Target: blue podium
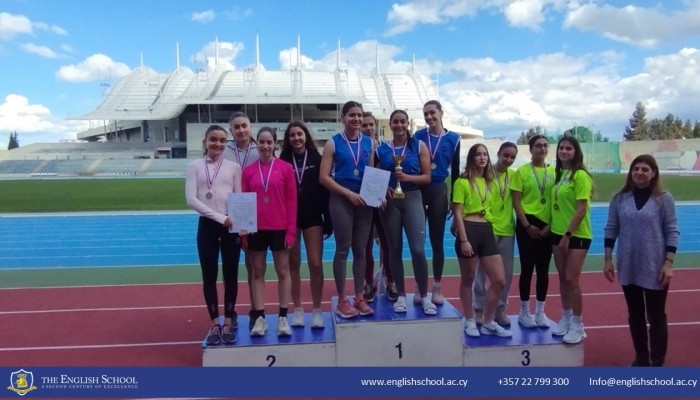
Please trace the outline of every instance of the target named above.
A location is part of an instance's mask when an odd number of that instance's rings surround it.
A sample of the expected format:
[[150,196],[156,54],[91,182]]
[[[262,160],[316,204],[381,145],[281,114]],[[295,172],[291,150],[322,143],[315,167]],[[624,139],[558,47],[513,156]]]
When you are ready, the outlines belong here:
[[[343,319],[332,313],[324,313],[325,329],[310,329],[311,314],[306,314],[306,325],[302,327],[292,327],[292,335],[288,337],[277,337],[277,315],[267,315],[268,331],[265,337],[250,337],[248,330],[248,316],[239,316],[239,328],[236,344],[209,346],[203,341],[203,366],[259,366],[264,367],[287,366],[583,366],[584,348],[583,343],[576,345],[565,345],[559,337],[551,336],[551,329],[526,329],[518,325],[516,316],[511,316],[511,329],[514,335],[511,339],[483,335],[478,338],[467,337],[463,331],[463,315],[448,302],[439,306],[437,315],[424,315],[421,305],[413,305],[413,295],[407,295],[408,313],[395,313],[391,302],[379,294],[371,306],[376,311],[372,316]],[[334,297],[331,302],[334,310],[339,298]]]

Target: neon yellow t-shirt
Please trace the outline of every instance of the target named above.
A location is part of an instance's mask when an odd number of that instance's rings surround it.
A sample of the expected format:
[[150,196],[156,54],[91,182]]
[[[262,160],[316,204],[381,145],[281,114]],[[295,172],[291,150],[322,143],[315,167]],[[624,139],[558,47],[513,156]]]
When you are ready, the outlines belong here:
[[484,212],[484,216],[487,221],[491,221],[492,217],[490,211],[491,206],[490,201],[492,200],[490,194],[491,188],[487,186],[484,177],[476,177],[475,182],[476,186],[471,184],[470,180],[466,178],[460,178],[456,180],[452,193],[453,199],[453,203],[458,203],[463,205],[462,214],[462,218],[469,214]]
[[509,188],[510,182],[515,174],[516,170],[512,168],[508,168],[505,172],[499,173],[497,181],[493,181],[490,202],[491,206],[490,210],[492,218],[490,221],[492,222],[494,234],[498,236],[513,236],[515,232],[514,215],[511,192]]
[[555,174],[554,166],[547,165],[544,167],[534,167],[530,162],[519,167],[513,177],[510,184],[510,189],[522,193],[521,200],[521,205],[525,213],[533,215],[544,222],[550,223],[551,217],[551,190],[554,184]]
[[579,200],[587,200],[587,210],[585,215],[578,227],[572,234],[574,236],[587,239],[592,239],[592,233],[590,219],[590,202],[592,190],[592,180],[589,174],[583,170],[579,170],[574,174],[573,178],[569,178],[568,170],[562,170],[562,180],[552,188],[552,213],[551,232],[560,235],[564,235],[568,227],[576,212],[576,202]]

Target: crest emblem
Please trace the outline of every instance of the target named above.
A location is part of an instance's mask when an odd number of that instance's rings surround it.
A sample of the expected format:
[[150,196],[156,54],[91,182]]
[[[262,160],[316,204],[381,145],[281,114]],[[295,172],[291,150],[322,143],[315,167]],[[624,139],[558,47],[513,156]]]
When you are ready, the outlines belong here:
[[31,391],[37,389],[37,387],[33,385],[33,373],[22,369],[18,371],[12,372],[10,378],[10,386],[6,389],[13,391],[22,396]]

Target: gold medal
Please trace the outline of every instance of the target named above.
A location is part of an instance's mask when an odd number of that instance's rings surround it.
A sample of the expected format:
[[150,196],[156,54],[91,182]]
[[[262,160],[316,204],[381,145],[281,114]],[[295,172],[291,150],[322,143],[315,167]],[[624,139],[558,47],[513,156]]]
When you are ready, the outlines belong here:
[[435,170],[437,167],[436,163],[431,163],[431,170]]

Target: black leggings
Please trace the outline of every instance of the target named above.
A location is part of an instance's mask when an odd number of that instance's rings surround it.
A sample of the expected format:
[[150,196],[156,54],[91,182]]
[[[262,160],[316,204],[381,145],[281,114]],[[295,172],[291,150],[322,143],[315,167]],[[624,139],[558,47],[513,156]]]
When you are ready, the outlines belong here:
[[241,249],[241,242],[238,234],[229,233],[227,228],[215,221],[205,217],[200,217],[197,234],[197,247],[202,273],[204,298],[211,320],[219,317],[217,286],[219,250],[221,254],[223,278],[225,291],[224,298],[224,316],[232,319],[235,315],[235,306],[237,298],[238,282],[238,267]]
[[445,183],[439,186],[421,186],[422,200],[428,225],[429,238],[432,250],[432,254],[433,276],[435,281],[440,281],[443,273],[444,265],[444,234],[449,206],[447,196],[447,188]]
[[[636,355],[636,360],[639,365],[646,365],[650,362],[651,366],[663,366],[667,350],[668,334],[667,318],[665,309],[668,287],[663,290],[653,290],[634,285],[627,285],[622,287],[627,305],[629,317],[628,322]],[[647,333],[647,319],[649,323],[649,329]]]
[[[530,296],[530,289],[533,272],[536,272],[536,299],[540,301],[545,301],[548,290],[549,280],[548,276],[550,263],[552,255],[552,247],[549,238],[539,239],[534,239],[529,236],[525,228],[518,219],[516,226],[516,239],[518,247],[521,269],[519,284],[520,297],[521,301],[528,301]],[[547,225],[532,215],[526,215],[528,222],[538,228],[542,228]]]

